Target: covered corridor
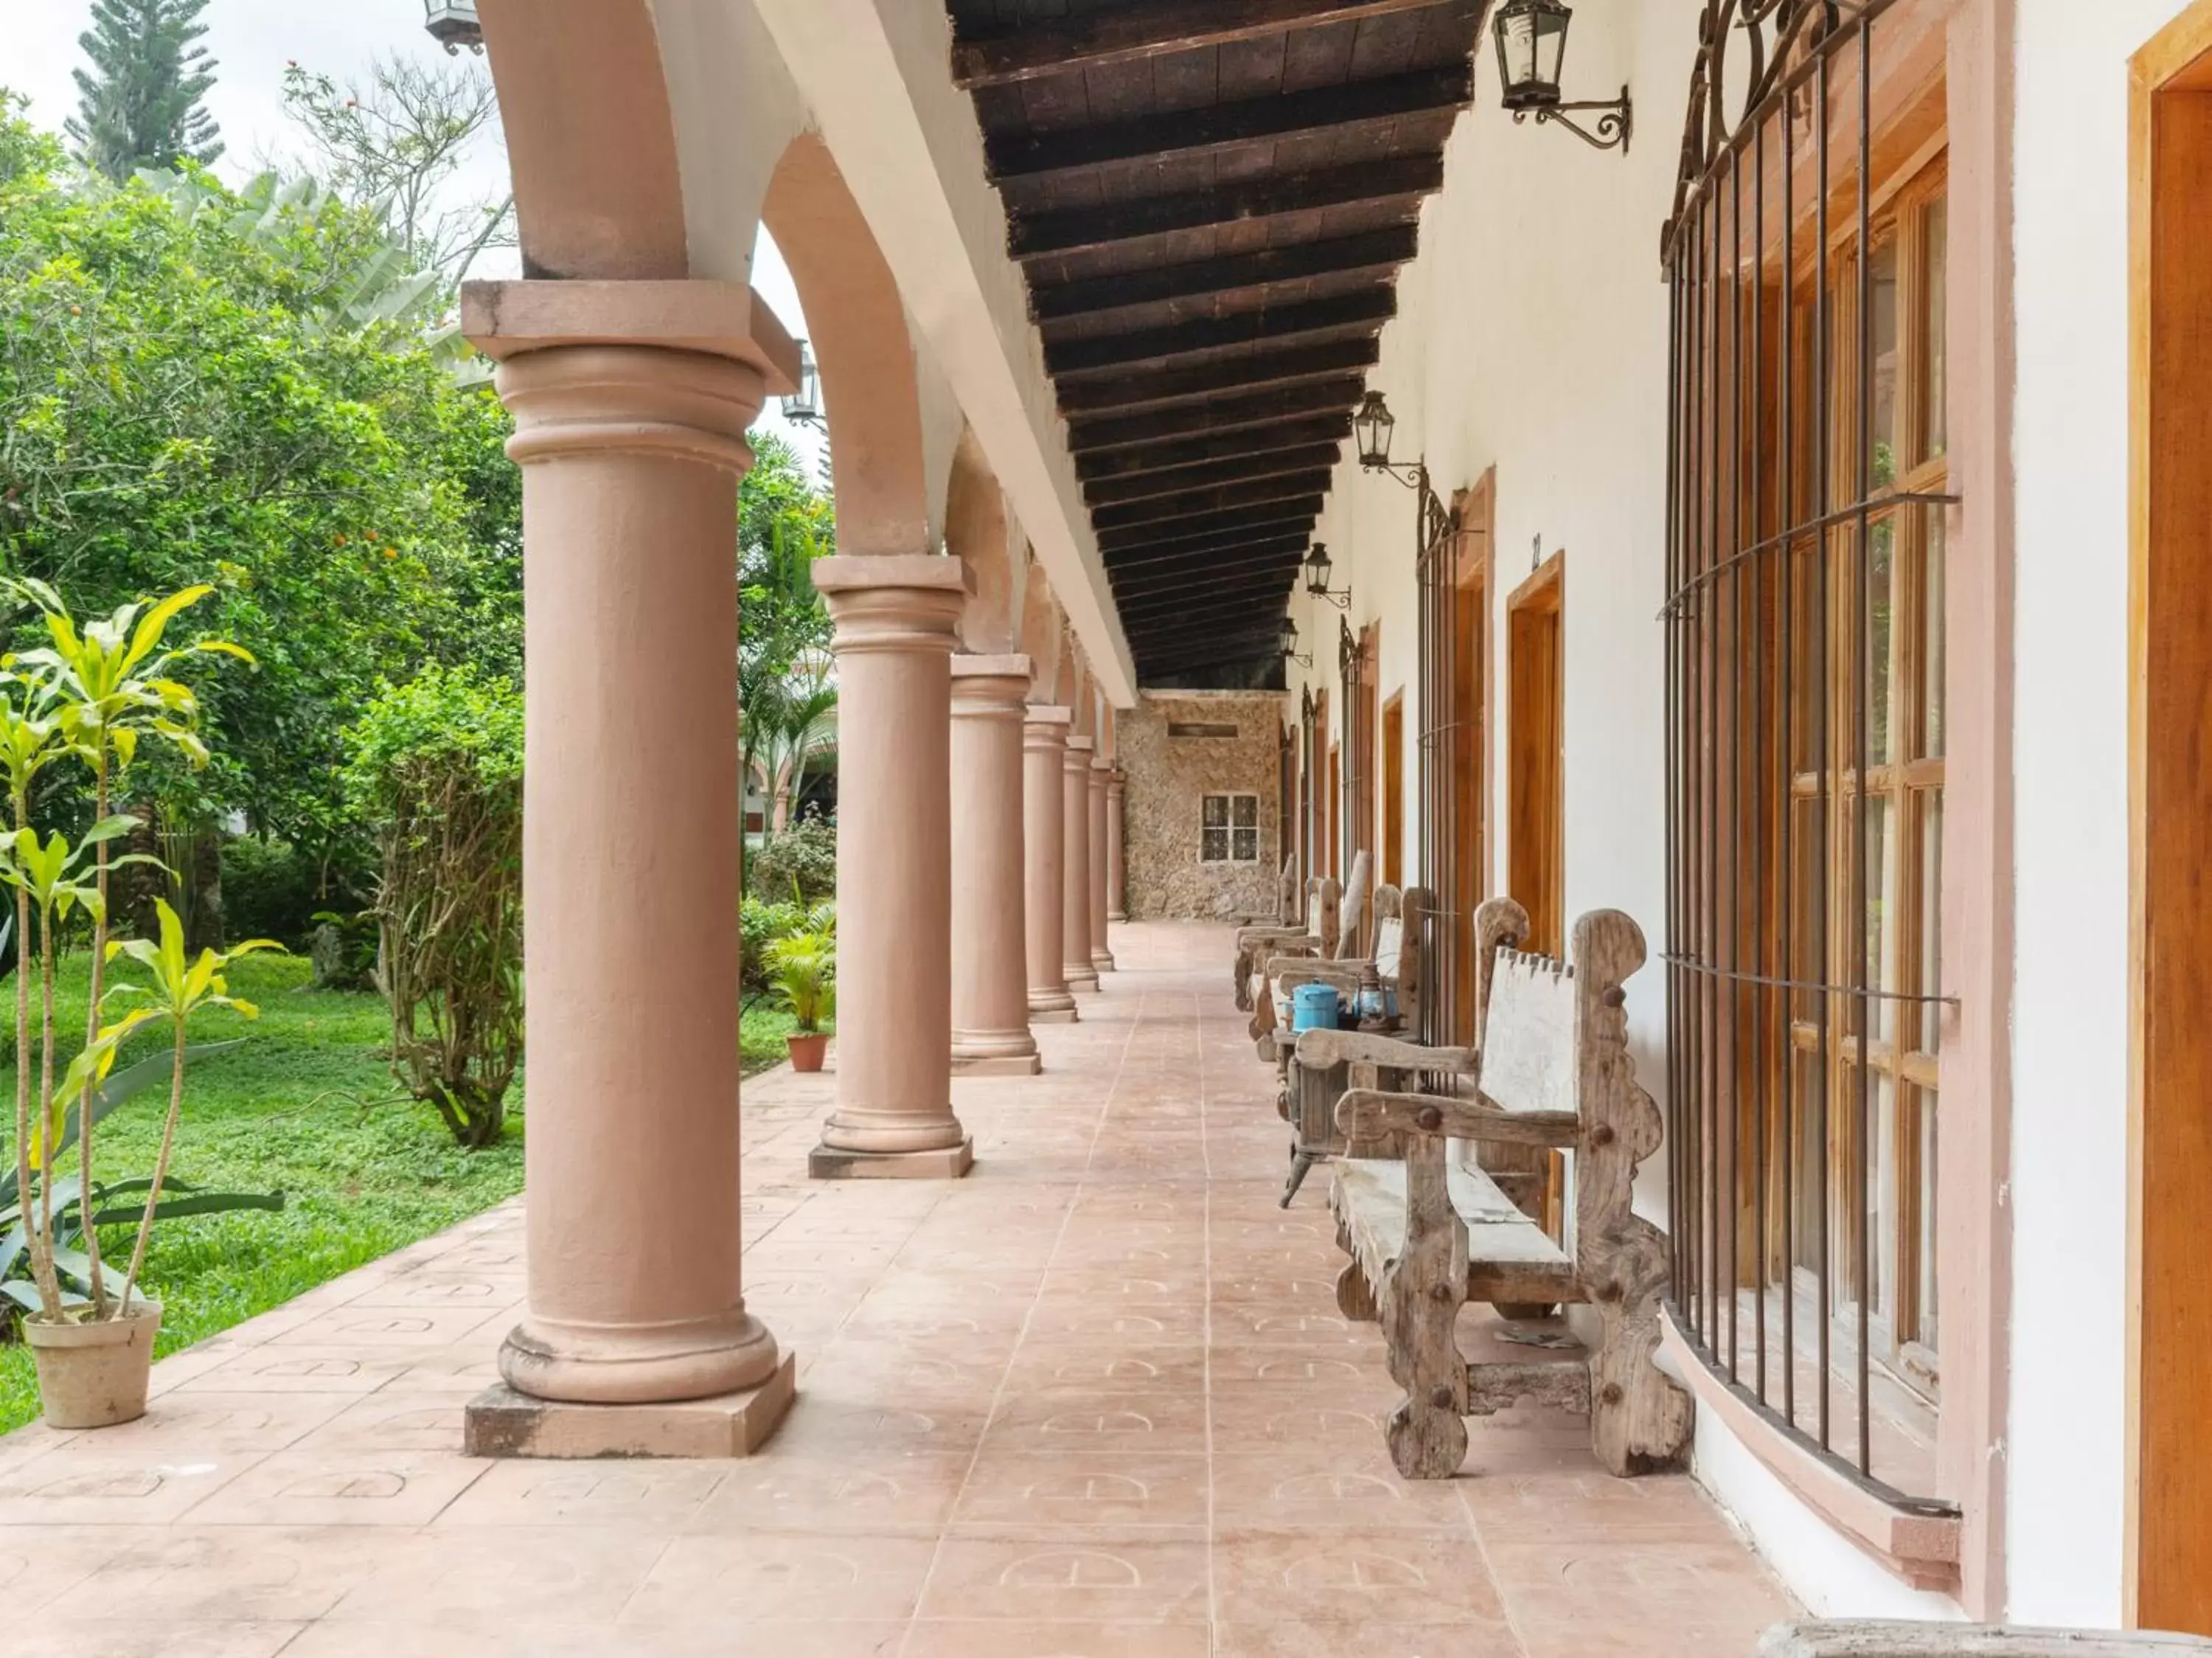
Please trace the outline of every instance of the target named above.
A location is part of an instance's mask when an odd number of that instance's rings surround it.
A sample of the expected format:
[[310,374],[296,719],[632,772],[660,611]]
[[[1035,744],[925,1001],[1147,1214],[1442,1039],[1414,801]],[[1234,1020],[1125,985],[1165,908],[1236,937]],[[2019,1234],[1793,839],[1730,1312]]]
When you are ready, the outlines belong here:
[[20,1620],[8,1651],[234,1658],[318,1658],[436,1649],[446,1655],[779,1653],[816,1658],[1520,1658],[1750,1654],[1759,1630],[1791,1610],[1785,1594],[1687,1477],[1616,1481],[1597,1471],[1583,1420],[1517,1411],[1479,1422],[1459,1479],[1413,1485],[1392,1472],[1379,1423],[1396,1399],[1376,1329],[1338,1319],[1330,1287],[1340,1264],[1318,1182],[1288,1215],[1277,1210],[1285,1133],[1224,981],[1224,929],[1146,923],[1115,929],[1117,966],[1079,1024],[1040,1026],[1043,1076],[955,1082],[978,1161],[964,1181],[811,1181],[806,1169],[835,1082],[777,1071],[745,1088],[745,1295],[799,1359],[798,1399],[762,1453],[748,1461],[489,1461],[461,1454],[462,1404],[496,1377],[495,1351],[523,1302],[521,1211],[510,1207],[331,1284],[160,1366],[153,1412],[140,1424],[77,1439],[35,1427],[0,1441],[0,1597],[24,1613],[23,1584],[72,1597],[89,1626]]

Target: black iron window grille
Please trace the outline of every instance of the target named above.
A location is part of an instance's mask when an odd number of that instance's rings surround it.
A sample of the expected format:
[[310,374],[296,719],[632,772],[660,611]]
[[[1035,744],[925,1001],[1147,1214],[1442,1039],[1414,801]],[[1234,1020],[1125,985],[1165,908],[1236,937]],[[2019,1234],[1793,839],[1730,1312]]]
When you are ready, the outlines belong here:
[[1782,1429],[1884,1498],[1933,1509],[1933,1425],[1941,1391],[1935,1276],[1936,1134],[1942,1004],[1938,905],[1943,800],[1944,508],[1949,504],[1944,414],[1945,222],[1942,83],[1895,70],[1927,36],[1924,0],[1707,0],[1674,212],[1663,244],[1672,308],[1668,667],[1668,952],[1673,1315],[1701,1359]]

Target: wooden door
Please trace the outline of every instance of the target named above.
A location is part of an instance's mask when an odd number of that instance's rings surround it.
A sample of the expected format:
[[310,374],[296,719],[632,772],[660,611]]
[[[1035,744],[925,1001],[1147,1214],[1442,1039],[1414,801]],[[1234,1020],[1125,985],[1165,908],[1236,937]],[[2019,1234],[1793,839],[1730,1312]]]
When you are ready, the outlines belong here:
[[1350,758],[1354,784],[1348,807],[1353,815],[1348,855],[1364,850],[1374,854],[1379,794],[1379,625],[1370,623],[1359,635],[1358,649],[1359,669],[1352,711],[1352,746]]
[[1328,750],[1326,851],[1329,875],[1341,884],[1346,870],[1340,857],[1342,847],[1342,772],[1340,744],[1332,743]]
[[1528,910],[1532,934],[1522,948],[1553,955],[1564,954],[1564,553],[1554,553],[1512,596],[1508,606],[1508,818],[1509,866],[1506,892]]
[[1448,750],[1451,757],[1455,839],[1452,848],[1454,907],[1453,1033],[1462,1042],[1474,1039],[1476,987],[1473,917],[1490,892],[1488,845],[1490,790],[1487,721],[1490,677],[1489,576],[1494,492],[1489,475],[1458,506],[1461,533],[1454,575],[1451,732]]
[[1382,881],[1403,888],[1403,845],[1405,825],[1404,703],[1402,692],[1393,695],[1382,711],[1382,823],[1381,856]]
[[2136,62],[2130,176],[2133,201],[2131,707],[2131,931],[2130,1336],[2134,1346],[2129,1442],[2131,1619],[2141,1626],[2212,1635],[2212,1261],[2202,1219],[2212,1180],[2212,773],[2204,764],[2204,733],[2212,728],[2212,450],[2202,436],[2212,422],[2212,3],[2198,3],[2146,47]]

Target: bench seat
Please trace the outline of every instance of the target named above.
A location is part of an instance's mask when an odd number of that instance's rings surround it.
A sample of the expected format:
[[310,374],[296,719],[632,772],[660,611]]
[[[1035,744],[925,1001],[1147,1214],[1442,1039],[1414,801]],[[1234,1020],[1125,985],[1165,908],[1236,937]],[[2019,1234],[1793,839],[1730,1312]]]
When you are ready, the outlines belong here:
[[[1450,1200],[1466,1240],[1468,1301],[1493,1304],[1546,1305],[1587,1301],[1573,1261],[1483,1170],[1454,1162],[1446,1168]],[[1382,1284],[1402,1252],[1407,1228],[1407,1166],[1402,1160],[1342,1159],[1336,1163],[1331,1203],[1340,1232],[1367,1284]]]

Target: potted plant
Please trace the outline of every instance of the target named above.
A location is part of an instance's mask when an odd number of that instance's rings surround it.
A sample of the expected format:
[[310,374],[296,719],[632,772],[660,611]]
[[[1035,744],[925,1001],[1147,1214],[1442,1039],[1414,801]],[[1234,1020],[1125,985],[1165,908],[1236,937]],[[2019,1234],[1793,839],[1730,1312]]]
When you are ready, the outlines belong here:
[[794,1071],[814,1074],[823,1070],[828,1039],[820,1024],[835,1011],[836,943],[834,931],[803,930],[769,942],[765,952],[766,965],[779,1002],[793,1015],[798,1028],[786,1039]]
[[[187,1024],[196,1010],[214,1004],[254,1011],[227,997],[222,968],[264,942],[185,962],[181,924],[166,902],[160,905],[162,942],[109,946],[107,893],[110,870],[125,863],[158,862],[141,855],[112,857],[109,846],[138,821],[107,812],[114,779],[145,735],[167,740],[196,766],[205,763],[194,692],[167,675],[179,659],[210,649],[245,656],[235,646],[214,643],[163,651],[167,624],[212,589],[191,588],[151,606],[133,604],[78,629],[52,588],[27,580],[12,586],[41,611],[52,647],[10,655],[0,668],[0,766],[12,812],[12,832],[0,838],[0,883],[12,890],[23,964],[17,976],[14,1194],[33,1291],[22,1328],[34,1355],[46,1420],[55,1428],[102,1427],[143,1416],[160,1307],[135,1294],[153,1222],[163,1214],[162,1192],[181,1106]],[[120,1295],[112,1295],[100,1255],[99,1228],[118,1191],[99,1184],[94,1162],[94,1127],[124,1094],[105,1088],[124,1041],[144,1023],[167,1018],[173,1027],[170,1113]],[[54,997],[57,930],[80,908],[92,919],[94,945],[86,1043],[58,1083]],[[41,772],[64,760],[82,764],[93,775],[94,826],[74,843],[58,832],[42,836],[27,822],[32,786]],[[106,962],[125,950],[154,972],[153,984],[102,989]],[[40,990],[40,1061],[33,1086],[30,990],[33,959]],[[101,1015],[111,998],[128,1004],[122,1017],[103,1026]],[[61,1243],[72,1214],[81,1252]],[[74,1174],[61,1167],[72,1138],[79,1157]]]

